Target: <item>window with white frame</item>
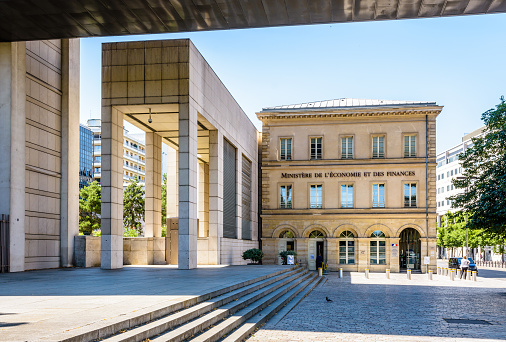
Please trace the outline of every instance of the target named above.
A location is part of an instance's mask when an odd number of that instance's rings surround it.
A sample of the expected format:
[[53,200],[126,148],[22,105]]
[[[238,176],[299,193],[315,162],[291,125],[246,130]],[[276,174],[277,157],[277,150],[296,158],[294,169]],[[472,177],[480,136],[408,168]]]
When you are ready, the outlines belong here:
[[322,185],[320,184],[315,184],[310,186],[310,208],[322,208]]
[[322,137],[311,137],[310,140],[310,158],[311,160],[315,160],[322,159]]
[[372,204],[373,208],[385,207],[385,184],[379,183],[372,185]]
[[416,183],[405,183],[404,186],[404,207],[415,207],[418,205],[417,204]]
[[353,208],[353,184],[342,184],[341,187],[341,208]]
[[350,231],[345,231],[340,234],[339,249],[339,264],[355,264],[355,253],[354,238],[354,234]]
[[386,246],[385,235],[382,231],[378,230],[371,233],[370,250],[370,265],[382,265],[386,264]]
[[280,141],[280,160],[292,160],[292,138],[281,138]]
[[280,208],[283,209],[287,209],[292,208],[292,185],[281,185],[280,188]]
[[372,157],[375,158],[384,158],[385,156],[385,136],[383,135],[379,135],[377,136],[373,136],[372,139]]
[[416,157],[416,135],[405,135],[404,138],[404,157]]
[[344,159],[353,159],[353,138],[354,137],[351,136],[347,137],[342,137],[341,140],[342,145],[341,148],[341,158]]

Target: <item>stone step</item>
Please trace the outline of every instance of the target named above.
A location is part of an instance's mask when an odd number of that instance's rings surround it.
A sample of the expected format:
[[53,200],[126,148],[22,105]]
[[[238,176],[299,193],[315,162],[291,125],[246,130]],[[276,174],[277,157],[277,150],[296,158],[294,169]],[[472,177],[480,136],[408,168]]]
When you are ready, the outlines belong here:
[[207,301],[190,307],[156,320],[133,328],[105,339],[104,341],[111,342],[124,342],[141,341],[157,335],[174,328],[222,306],[277,282],[281,281],[286,278],[291,277],[303,271],[301,268],[291,270],[264,280],[248,285],[214,298]]
[[190,338],[204,330],[213,326],[236,312],[265,297],[266,299],[272,293],[286,288],[287,284],[295,283],[299,279],[303,279],[308,276],[308,272],[306,270],[296,273],[291,276],[280,280],[266,287],[259,289],[252,293],[237,299],[210,312],[173,330],[152,338],[149,340],[156,342],[168,341],[175,342],[181,341]]
[[133,312],[129,312],[122,316],[92,325],[83,327],[75,331],[67,332],[58,338],[59,341],[68,342],[92,341],[107,338],[119,333],[161,318],[209,300],[216,297],[221,296],[232,291],[264,281],[298,269],[298,267],[294,266],[259,277],[228,286],[214,289],[206,293],[183,300],[176,299],[174,300],[166,300],[155,306],[151,306],[144,309]]
[[249,337],[256,329],[260,327],[266,322],[276,324],[318,285],[322,280],[322,278],[315,275],[278,299],[267,308],[256,314],[245,322],[241,326],[221,340],[221,342],[231,342],[242,341]]
[[[193,342],[211,342],[219,340],[247,321],[247,320],[256,315],[262,316],[270,313],[274,314],[278,310],[284,306],[289,300],[295,296],[311,282],[316,275],[311,273],[307,273],[297,279],[290,282],[279,288],[266,296],[262,297],[250,305],[238,311],[217,325],[211,328],[200,335],[189,340]],[[279,301],[282,297],[286,298],[282,301]]]

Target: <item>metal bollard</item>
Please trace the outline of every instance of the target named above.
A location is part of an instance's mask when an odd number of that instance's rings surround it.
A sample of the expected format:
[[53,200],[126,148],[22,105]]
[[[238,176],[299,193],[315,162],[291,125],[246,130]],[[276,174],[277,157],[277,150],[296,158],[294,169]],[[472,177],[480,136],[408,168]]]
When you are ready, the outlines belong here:
[[339,278],[343,278],[343,268],[339,268]]
[[366,268],[365,271],[365,276],[368,280],[369,278],[369,269]]
[[452,268],[450,271],[450,280],[453,281],[455,280],[455,272]]
[[322,277],[323,273],[323,269],[322,268],[318,268],[318,273],[319,277]]
[[431,280],[433,279],[433,272],[434,271],[430,270],[428,272],[428,279]]
[[390,269],[386,269],[386,278],[389,279],[390,279]]
[[407,279],[410,280],[411,280],[411,269],[408,269],[407,272]]
[[444,268],[444,274],[445,276],[449,276],[449,272],[448,268]]
[[473,280],[471,279],[472,275],[472,272],[473,271],[467,270],[467,274],[466,276],[467,280]]
[[477,271],[473,271],[472,274],[473,281],[477,281]]
[[441,275],[441,267],[437,267],[437,275]]

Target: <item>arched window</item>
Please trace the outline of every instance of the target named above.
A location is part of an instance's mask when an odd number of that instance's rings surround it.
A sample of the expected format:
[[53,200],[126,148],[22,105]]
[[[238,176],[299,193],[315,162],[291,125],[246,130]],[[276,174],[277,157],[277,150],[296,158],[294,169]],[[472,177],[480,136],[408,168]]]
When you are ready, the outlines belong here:
[[376,230],[371,234],[370,249],[370,264],[372,265],[376,264],[377,265],[382,265],[386,264],[386,246],[385,235],[381,230]]
[[324,238],[324,234],[320,231],[318,230],[314,230],[309,234],[309,238]]
[[339,264],[355,264],[355,257],[354,252],[355,254],[354,242],[353,238],[356,236],[350,231],[344,231],[340,234],[339,249]]
[[288,230],[286,230],[282,232],[279,237],[282,238],[294,238],[294,234],[290,231]]

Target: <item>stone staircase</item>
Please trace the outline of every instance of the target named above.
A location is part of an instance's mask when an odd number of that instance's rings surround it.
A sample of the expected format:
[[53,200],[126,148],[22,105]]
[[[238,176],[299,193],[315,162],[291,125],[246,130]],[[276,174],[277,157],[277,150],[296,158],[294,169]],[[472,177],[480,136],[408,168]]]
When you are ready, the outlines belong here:
[[[188,303],[179,308],[168,309],[162,316],[150,319],[144,314],[145,319],[133,320],[129,327],[109,327],[100,334],[99,340],[108,342],[131,341],[219,341],[242,341],[284,307],[294,306],[312,290],[321,280],[316,273],[294,267],[218,291]],[[67,341],[77,341],[90,340],[83,336],[79,340],[77,336]]]

